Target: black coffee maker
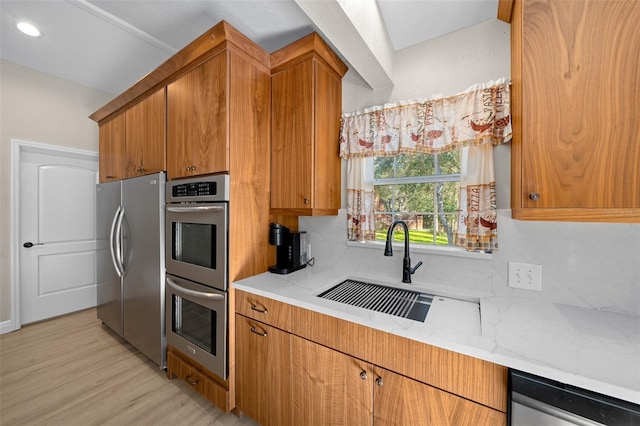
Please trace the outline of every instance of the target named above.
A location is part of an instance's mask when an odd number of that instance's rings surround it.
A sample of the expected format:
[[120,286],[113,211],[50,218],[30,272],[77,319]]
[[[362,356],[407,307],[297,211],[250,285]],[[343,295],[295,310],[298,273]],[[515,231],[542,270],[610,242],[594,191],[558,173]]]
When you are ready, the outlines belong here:
[[287,228],[280,224],[274,223],[270,223],[269,243],[277,247],[277,264],[269,267],[270,272],[278,274],[287,274],[306,267],[307,256],[306,237],[306,232],[292,232]]

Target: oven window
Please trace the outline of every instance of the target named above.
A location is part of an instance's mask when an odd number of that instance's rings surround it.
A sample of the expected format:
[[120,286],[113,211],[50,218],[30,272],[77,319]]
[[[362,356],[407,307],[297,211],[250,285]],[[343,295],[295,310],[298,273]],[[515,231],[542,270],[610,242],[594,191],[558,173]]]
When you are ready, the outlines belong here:
[[208,352],[215,356],[216,354],[216,341],[215,337],[216,327],[216,312],[210,309],[176,295],[172,295],[173,302],[172,317],[172,330],[175,334],[179,335]]
[[173,222],[172,229],[172,236],[173,240],[172,249],[172,258],[177,261],[183,262],[211,269],[216,269],[216,249],[215,245],[216,225],[212,224],[193,223],[183,222]]

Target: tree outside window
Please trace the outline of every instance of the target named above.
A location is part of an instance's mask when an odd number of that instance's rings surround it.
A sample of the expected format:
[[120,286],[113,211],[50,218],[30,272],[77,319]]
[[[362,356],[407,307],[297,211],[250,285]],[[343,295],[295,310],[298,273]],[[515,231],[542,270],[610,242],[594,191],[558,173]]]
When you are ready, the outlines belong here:
[[[374,164],[375,212],[376,228],[376,240],[385,240],[387,229],[393,221],[399,219],[405,221],[409,229],[410,241],[418,244],[453,245],[457,225],[458,205],[460,186],[460,150],[436,154],[407,154],[394,157],[376,157]],[[404,240],[403,233],[395,233],[394,238],[400,241]]]

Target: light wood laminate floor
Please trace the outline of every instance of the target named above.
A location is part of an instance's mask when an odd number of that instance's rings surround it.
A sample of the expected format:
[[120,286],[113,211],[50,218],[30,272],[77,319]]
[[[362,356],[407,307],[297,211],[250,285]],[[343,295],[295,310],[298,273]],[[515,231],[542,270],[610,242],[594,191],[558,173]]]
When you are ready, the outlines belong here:
[[20,330],[0,336],[0,425],[13,425],[252,425],[256,424],[249,417],[223,413],[178,379],[168,380],[165,372],[130,345],[126,343],[102,324],[96,317],[95,308],[26,326]]

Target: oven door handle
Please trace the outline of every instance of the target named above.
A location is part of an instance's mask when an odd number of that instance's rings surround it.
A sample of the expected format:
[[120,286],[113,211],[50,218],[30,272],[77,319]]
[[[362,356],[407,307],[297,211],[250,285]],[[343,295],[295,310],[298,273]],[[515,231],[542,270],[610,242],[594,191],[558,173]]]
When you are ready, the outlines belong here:
[[171,279],[172,278],[167,277],[166,280],[167,284],[175,290],[194,297],[204,298],[208,299],[217,300],[224,300],[224,296],[219,294],[211,293],[207,293],[193,290],[185,288],[181,286]]
[[167,206],[167,211],[171,212],[180,213],[186,213],[209,212],[223,212],[225,208],[224,206],[190,206],[186,207],[182,206]]

